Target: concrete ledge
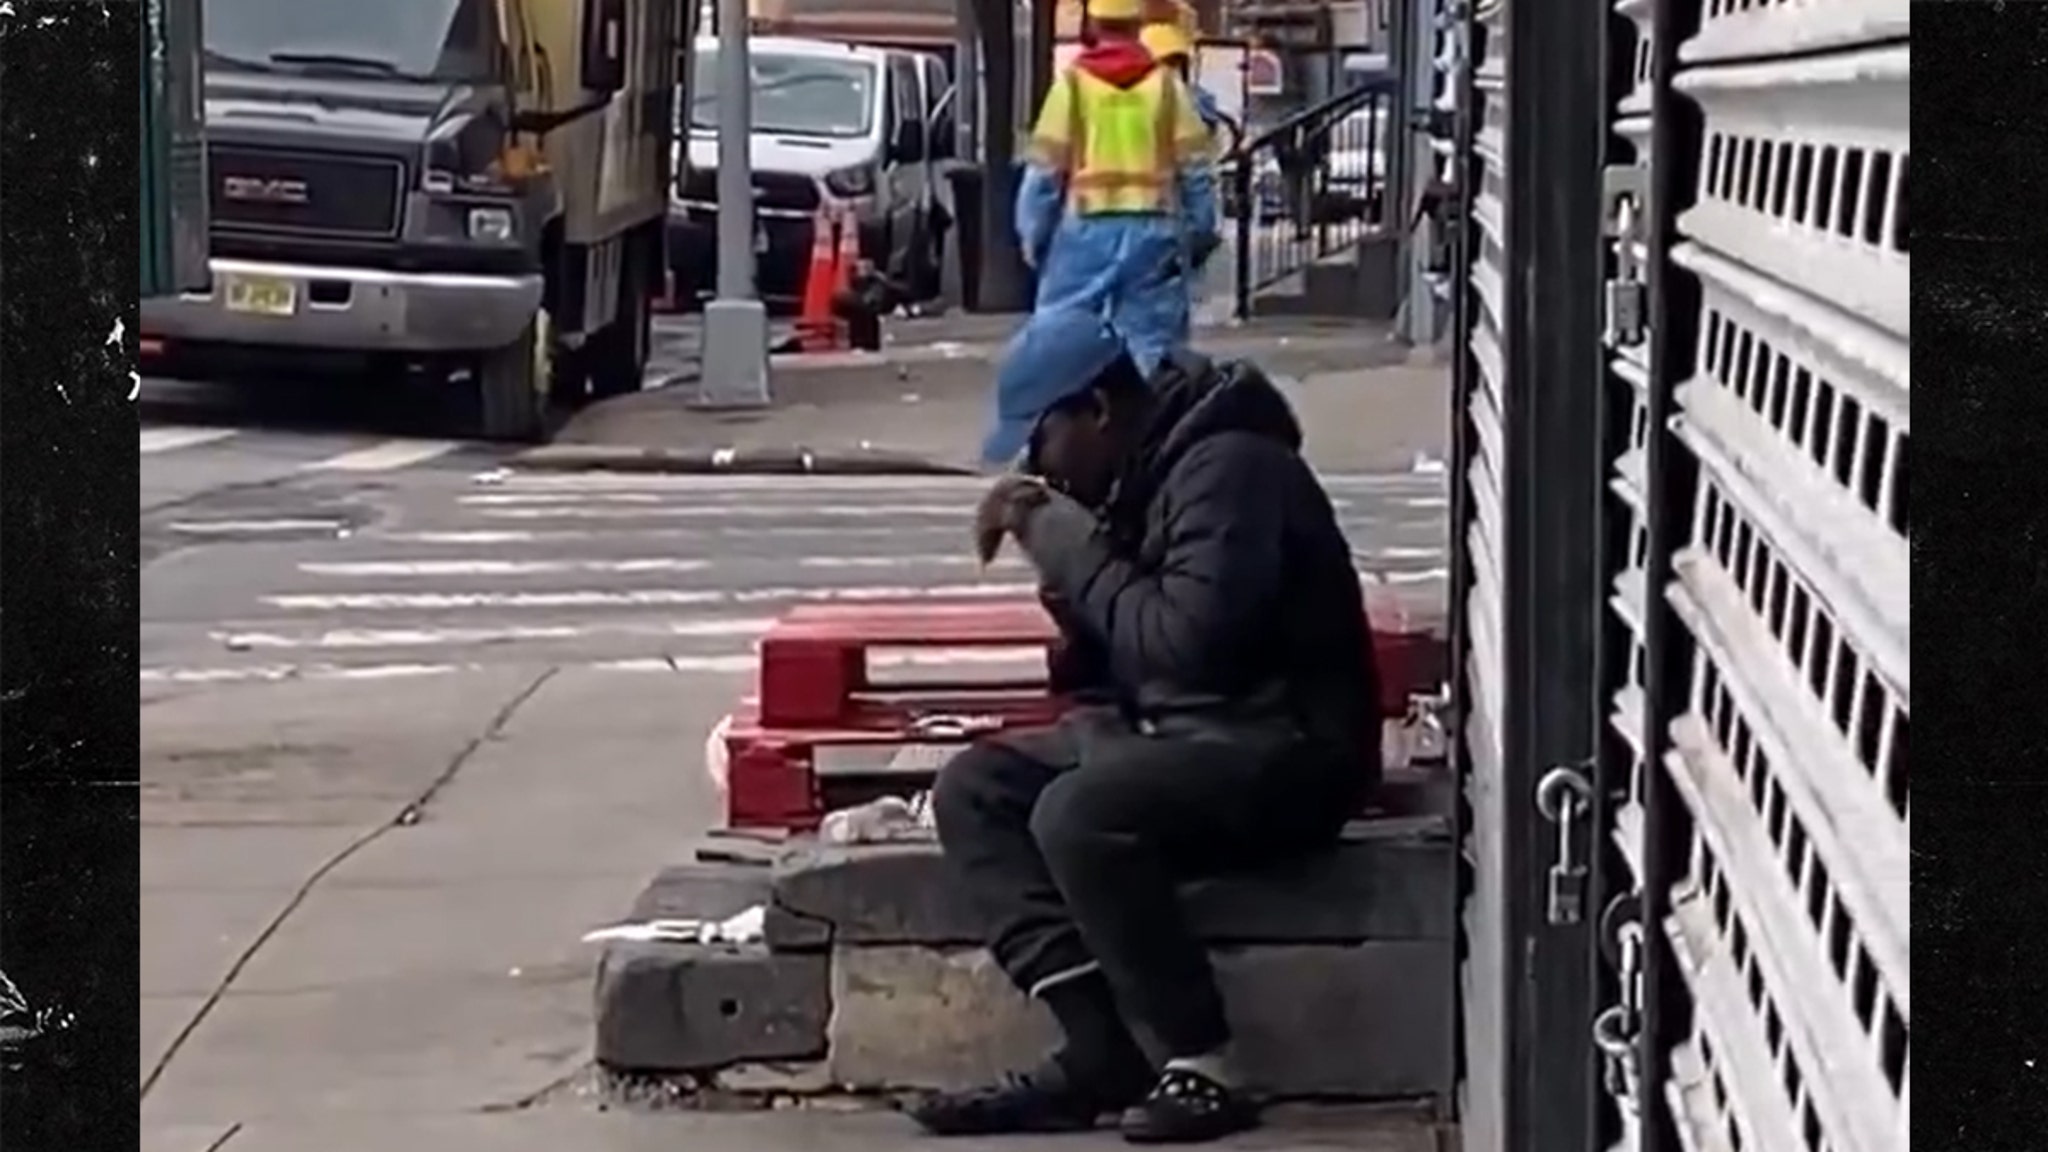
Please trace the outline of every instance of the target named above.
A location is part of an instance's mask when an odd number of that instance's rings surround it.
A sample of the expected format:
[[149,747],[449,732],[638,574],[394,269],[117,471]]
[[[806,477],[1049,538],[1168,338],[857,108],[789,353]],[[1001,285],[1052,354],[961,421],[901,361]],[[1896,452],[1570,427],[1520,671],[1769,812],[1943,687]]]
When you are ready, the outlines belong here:
[[[1453,934],[1451,885],[1455,883],[1454,852],[1441,817],[1425,816],[1363,822],[1353,826],[1335,852],[1248,875],[1205,880],[1186,886],[1183,896],[1196,931],[1211,944],[1338,942],[1447,939]],[[953,884],[935,843],[839,846],[808,844],[791,848],[776,867],[767,940],[777,949],[804,950],[833,945],[974,945],[985,937],[981,918]]]
[[[1020,995],[979,949],[932,949],[906,946],[846,947],[800,956],[777,955],[760,948],[633,945],[608,950],[599,978],[597,1059],[610,1070],[712,1076],[733,1090],[805,1093],[964,1087],[1032,1064],[1055,1040],[1044,1009]],[[1451,1087],[1453,946],[1448,940],[1218,949],[1212,953],[1247,1075],[1260,1092],[1283,1098],[1395,1099],[1444,1096]]]
[[907,946],[838,948],[831,952],[832,1013],[827,1031],[826,1080],[843,1089],[866,1090],[966,1086],[1030,1067],[1056,1043],[1058,1032],[1044,1007],[1018,994],[984,949],[931,949]]
[[[1212,954],[1247,1075],[1259,1091],[1279,1096],[1387,1099],[1439,1095],[1450,1090],[1453,958],[1449,942],[1401,942],[1327,946],[1307,945],[1218,950]],[[910,947],[835,948],[832,978],[834,1004],[829,1031],[828,1079],[847,1089],[956,1088],[1029,1065],[1043,1055],[1055,1034],[1042,1007],[1023,998],[979,951],[954,952]]]
[[725,920],[751,907],[767,905],[773,896],[773,871],[765,861],[758,865],[692,862],[663,868],[635,899],[630,920],[679,919]]
[[608,945],[600,959],[595,988],[595,1057],[606,1068],[623,1071],[693,1071],[742,1062],[816,1059],[825,1055],[830,1008],[829,959],[821,954],[771,954],[765,947],[623,942]]
[[513,457],[513,465],[524,470],[555,472],[598,471],[633,473],[765,475],[976,475],[978,471],[964,464],[944,462],[902,452],[879,450],[779,447],[672,448],[589,444],[554,444],[529,450]]

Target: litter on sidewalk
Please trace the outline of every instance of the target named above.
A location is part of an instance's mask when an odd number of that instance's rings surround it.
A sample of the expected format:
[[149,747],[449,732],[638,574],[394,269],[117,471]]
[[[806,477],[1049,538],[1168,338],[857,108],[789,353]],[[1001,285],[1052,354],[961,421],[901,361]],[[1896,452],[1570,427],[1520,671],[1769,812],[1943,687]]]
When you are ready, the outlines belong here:
[[819,829],[819,838],[826,843],[844,845],[884,843],[926,839],[936,830],[929,790],[919,793],[907,800],[900,797],[886,796],[853,807],[836,810],[825,815]]
[[614,925],[590,931],[581,938],[584,943],[600,943],[616,941],[712,944],[716,943],[743,944],[761,941],[764,935],[765,906],[755,905],[722,921],[694,919],[659,919]]

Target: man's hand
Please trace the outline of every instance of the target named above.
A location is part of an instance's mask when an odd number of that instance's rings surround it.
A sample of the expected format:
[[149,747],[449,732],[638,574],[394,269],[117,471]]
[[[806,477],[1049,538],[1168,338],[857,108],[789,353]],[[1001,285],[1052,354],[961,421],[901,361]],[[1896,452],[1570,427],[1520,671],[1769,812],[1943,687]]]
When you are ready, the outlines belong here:
[[1030,512],[1044,504],[1049,497],[1049,489],[1036,477],[1013,475],[1001,476],[981,500],[975,513],[974,536],[976,555],[983,566],[992,562],[1006,534],[1013,535],[1019,531]]

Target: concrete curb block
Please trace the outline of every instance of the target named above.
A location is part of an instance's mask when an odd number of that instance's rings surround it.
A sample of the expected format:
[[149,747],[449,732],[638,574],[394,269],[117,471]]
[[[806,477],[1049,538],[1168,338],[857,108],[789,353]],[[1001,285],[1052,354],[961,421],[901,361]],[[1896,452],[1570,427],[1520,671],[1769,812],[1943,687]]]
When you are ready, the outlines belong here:
[[695,475],[832,475],[971,476],[981,474],[974,468],[902,452],[771,447],[670,448],[626,446],[563,444],[534,448],[511,458],[512,467],[534,471],[561,472],[595,471]]

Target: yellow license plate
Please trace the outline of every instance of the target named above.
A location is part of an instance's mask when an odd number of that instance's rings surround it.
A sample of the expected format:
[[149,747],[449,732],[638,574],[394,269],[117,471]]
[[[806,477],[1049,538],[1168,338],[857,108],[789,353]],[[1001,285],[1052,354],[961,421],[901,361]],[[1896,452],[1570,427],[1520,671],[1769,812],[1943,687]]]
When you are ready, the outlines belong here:
[[296,309],[296,286],[292,281],[271,279],[234,277],[225,279],[225,299],[227,311],[274,316],[292,316]]

